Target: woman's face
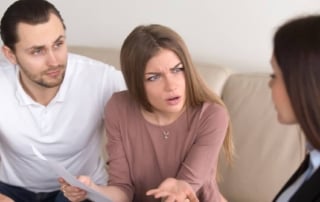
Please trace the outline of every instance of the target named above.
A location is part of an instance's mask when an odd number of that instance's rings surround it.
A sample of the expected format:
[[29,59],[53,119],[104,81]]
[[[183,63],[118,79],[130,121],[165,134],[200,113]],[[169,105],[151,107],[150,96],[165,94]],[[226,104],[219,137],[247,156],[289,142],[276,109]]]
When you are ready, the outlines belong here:
[[173,52],[169,50],[165,49],[161,49],[157,54],[148,61],[146,66],[144,80],[144,84],[148,100],[156,112],[166,114],[174,114],[179,113],[183,110],[186,98],[186,89],[184,68],[180,60],[177,55]]
[[277,110],[278,118],[279,122],[285,124],[292,124],[297,123],[297,121],[294,113],[292,107],[291,102],[288,96],[282,73],[280,68],[274,56],[272,56],[271,61],[272,68],[273,70],[273,74],[271,74],[271,78],[269,82],[269,87],[271,88],[272,94],[272,99],[275,106],[276,112]]

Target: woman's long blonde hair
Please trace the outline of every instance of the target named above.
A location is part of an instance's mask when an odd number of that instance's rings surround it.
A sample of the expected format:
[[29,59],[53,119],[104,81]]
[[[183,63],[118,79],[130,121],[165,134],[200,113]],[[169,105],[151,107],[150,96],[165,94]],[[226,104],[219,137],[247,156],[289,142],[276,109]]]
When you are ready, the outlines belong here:
[[[184,68],[186,83],[186,107],[194,107],[203,105],[203,103],[208,102],[217,103],[225,107],[225,105],[219,97],[209,89],[195,68],[188,50],[182,38],[174,31],[168,27],[156,24],[153,24],[145,26],[138,26],[131,32],[125,40],[122,46],[120,56],[121,69],[123,73],[130,95],[146,110],[152,112],[153,109],[147,98],[144,88],[144,74],[147,62],[162,49],[166,49],[175,53],[179,58]],[[227,159],[231,162],[233,155],[233,145],[230,122],[229,124],[224,141],[223,146]]]

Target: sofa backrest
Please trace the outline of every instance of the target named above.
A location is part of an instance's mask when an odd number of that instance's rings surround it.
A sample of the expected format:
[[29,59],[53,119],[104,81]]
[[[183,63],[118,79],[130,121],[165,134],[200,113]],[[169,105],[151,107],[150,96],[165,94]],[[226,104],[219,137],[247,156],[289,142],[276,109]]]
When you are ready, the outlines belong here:
[[304,136],[300,133],[297,125],[288,126],[280,124],[277,120],[277,116],[271,98],[271,92],[268,87],[269,75],[266,73],[235,73],[228,78],[223,90],[222,97],[229,111],[233,128],[233,134],[236,153],[235,160],[232,167],[228,167],[224,161],[220,165],[220,170],[223,178],[219,186],[221,191],[228,200],[234,202],[270,202],[276,194],[297,168],[303,159],[305,154],[305,143]]
[[115,67],[119,69],[120,67],[120,50],[108,48],[93,47],[83,46],[69,46],[68,51],[74,53],[79,54],[85,56],[104,62]]

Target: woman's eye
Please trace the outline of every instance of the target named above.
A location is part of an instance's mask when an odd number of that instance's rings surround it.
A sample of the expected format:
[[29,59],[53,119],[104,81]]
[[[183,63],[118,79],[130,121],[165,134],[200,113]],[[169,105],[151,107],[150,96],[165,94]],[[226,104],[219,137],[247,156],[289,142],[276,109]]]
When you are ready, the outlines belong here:
[[155,75],[147,77],[147,81],[154,81],[160,78],[160,75]]
[[270,78],[272,79],[276,78],[275,74],[270,74]]
[[183,71],[184,69],[184,67],[176,67],[172,69],[173,74],[174,73],[177,73]]

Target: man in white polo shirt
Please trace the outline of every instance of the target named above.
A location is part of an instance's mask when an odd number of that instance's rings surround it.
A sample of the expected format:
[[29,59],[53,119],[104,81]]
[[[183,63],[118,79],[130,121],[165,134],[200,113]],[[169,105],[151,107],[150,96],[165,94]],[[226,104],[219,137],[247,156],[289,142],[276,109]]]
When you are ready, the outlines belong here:
[[97,184],[106,184],[107,176],[100,153],[100,144],[103,132],[104,107],[113,92],[125,89],[125,85],[121,72],[106,64],[77,55],[68,54],[66,40],[65,26],[59,12],[51,3],[41,0],[20,0],[13,3],[5,12],[1,20],[0,30],[3,43],[2,51],[9,62],[0,61],[0,160],[0,196],[6,196],[17,202],[26,201],[67,201],[59,190],[58,177],[45,162],[37,158],[31,149],[31,145],[35,146],[47,158],[58,162],[74,175],[90,175]]

